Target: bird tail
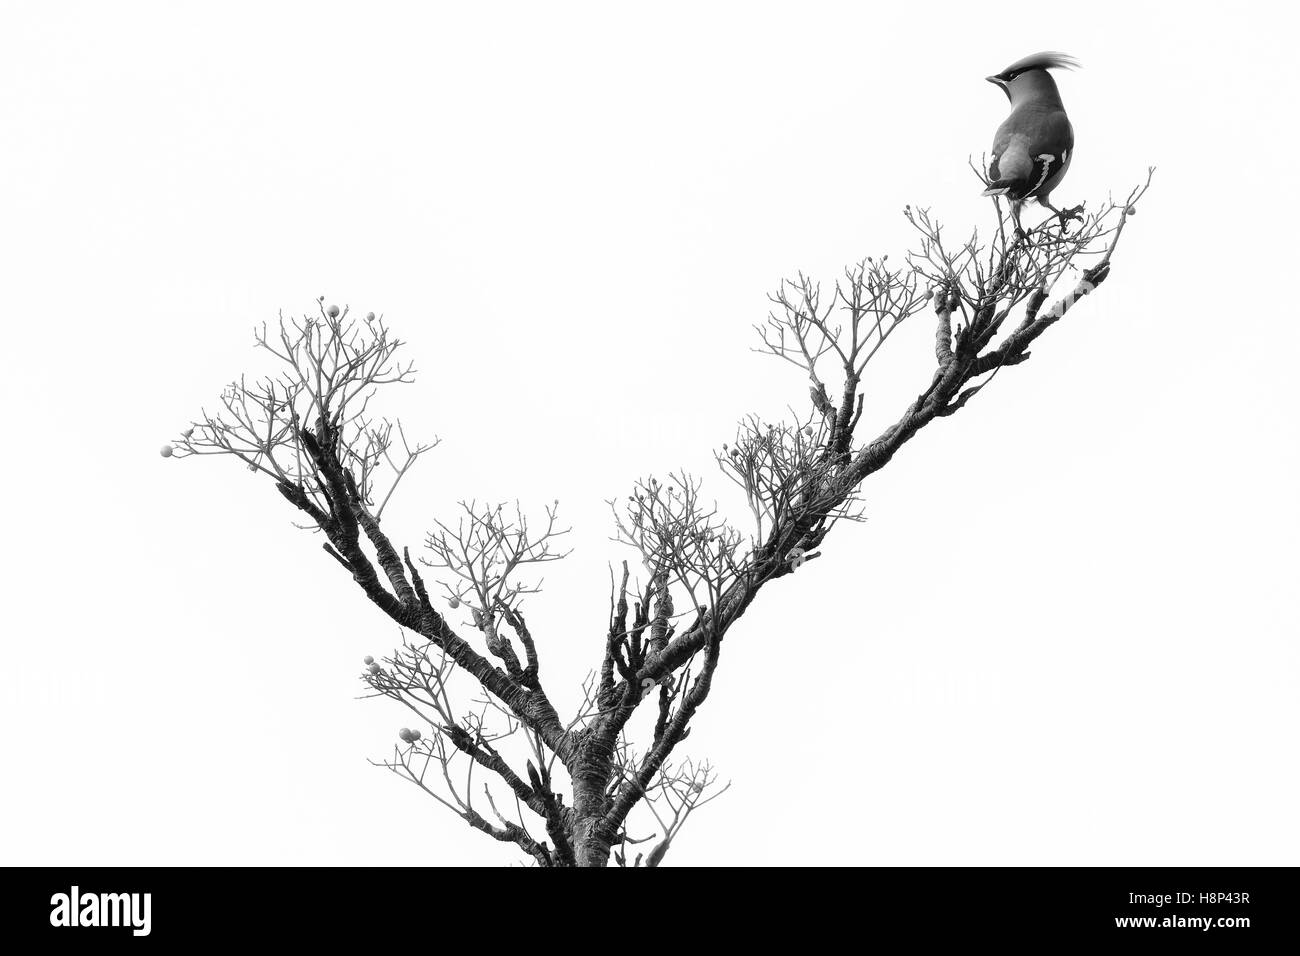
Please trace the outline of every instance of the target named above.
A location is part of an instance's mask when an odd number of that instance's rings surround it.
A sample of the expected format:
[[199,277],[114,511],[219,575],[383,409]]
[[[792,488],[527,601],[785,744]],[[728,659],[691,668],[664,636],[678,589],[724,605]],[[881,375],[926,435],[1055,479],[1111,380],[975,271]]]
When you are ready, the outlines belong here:
[[980,194],[985,197],[994,196],[1002,196],[1007,194],[1012,188],[1014,183],[1010,181],[995,181],[988,184],[988,187]]

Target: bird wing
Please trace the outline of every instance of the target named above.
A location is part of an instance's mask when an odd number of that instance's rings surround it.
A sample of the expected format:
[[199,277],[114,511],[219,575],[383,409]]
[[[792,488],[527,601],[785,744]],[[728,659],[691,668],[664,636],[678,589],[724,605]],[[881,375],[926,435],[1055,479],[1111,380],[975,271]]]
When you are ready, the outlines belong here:
[[1049,112],[1015,110],[996,132],[988,174],[989,184],[983,195],[1004,195],[1015,201],[1049,193],[1068,165],[1073,145],[1073,132],[1065,111],[1057,109]]

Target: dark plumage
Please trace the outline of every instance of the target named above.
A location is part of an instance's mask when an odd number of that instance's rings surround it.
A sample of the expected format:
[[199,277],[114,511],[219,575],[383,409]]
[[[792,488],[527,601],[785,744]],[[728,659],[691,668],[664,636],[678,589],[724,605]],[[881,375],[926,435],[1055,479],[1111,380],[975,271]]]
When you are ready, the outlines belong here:
[[1011,201],[1013,216],[1019,226],[1019,204],[1031,198],[1057,214],[1062,221],[1080,216],[1078,207],[1062,212],[1050,204],[1050,195],[1067,171],[1073,153],[1074,134],[1055,82],[1048,69],[1074,69],[1078,62],[1063,53],[1043,52],[1026,57],[987,79],[1005,92],[1011,105],[1011,112],[996,132],[988,174],[989,184],[983,195],[1004,196]]

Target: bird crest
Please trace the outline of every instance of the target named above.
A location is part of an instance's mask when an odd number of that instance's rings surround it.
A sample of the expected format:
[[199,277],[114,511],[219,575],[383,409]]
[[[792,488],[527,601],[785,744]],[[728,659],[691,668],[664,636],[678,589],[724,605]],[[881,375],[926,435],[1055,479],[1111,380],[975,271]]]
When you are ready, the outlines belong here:
[[1076,69],[1080,65],[1074,57],[1058,52],[1046,51],[1027,56],[1004,69],[999,76],[1008,77],[1028,70],[1039,69],[1043,70],[1058,69]]

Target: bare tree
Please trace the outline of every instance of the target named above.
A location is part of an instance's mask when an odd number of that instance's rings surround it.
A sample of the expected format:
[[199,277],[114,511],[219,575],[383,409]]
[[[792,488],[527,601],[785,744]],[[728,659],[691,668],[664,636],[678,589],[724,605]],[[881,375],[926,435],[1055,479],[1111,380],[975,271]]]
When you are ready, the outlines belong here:
[[[463,501],[460,515],[430,530],[418,561],[382,525],[385,506],[412,465],[435,445],[411,441],[400,423],[373,416],[370,403],[379,388],[413,380],[383,319],[319,303],[319,314],[257,331],[257,344],[279,362],[279,375],[229,385],[215,414],[205,412],[163,455],[226,455],[267,476],[367,597],[403,631],[402,645],[383,661],[365,660],[366,694],[391,698],[413,714],[384,767],[415,784],[471,826],[549,866],[658,865],[690,815],[725,790],[712,766],[676,753],[713,688],[724,638],[766,585],[820,556],[819,547],[836,522],[857,518],[856,490],[924,426],[961,409],[1005,368],[1028,360],[1033,342],[1106,279],[1119,238],[1151,180],[1145,184],[1073,225],[1052,220],[1023,233],[999,205],[992,239],[950,242],[928,210],[905,210],[920,240],[901,264],[866,258],[827,290],[803,274],[780,285],[767,321],[757,326],[762,350],[794,366],[810,386],[806,412],[774,425],[749,416],[717,454],[719,469],[742,489],[750,511],[744,527],[731,524],[701,497],[701,480],[684,473],[643,479],[625,499],[611,502],[617,541],[631,551],[611,574],[608,629],[598,665],[583,684],[583,706],[567,717],[558,713],[542,680],[538,644],[525,619],[525,599],[539,591],[541,566],[566,556],[556,504],[531,520],[519,506]],[[857,437],[867,367],[899,325],[928,309],[936,322],[933,371],[894,424],[866,442]],[[639,741],[630,722],[640,709],[650,717]]]

